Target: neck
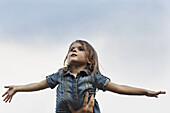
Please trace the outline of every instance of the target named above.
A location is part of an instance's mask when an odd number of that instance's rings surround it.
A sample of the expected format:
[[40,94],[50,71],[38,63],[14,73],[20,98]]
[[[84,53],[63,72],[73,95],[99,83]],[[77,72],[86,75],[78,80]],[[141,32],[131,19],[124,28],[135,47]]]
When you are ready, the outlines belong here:
[[77,74],[78,73],[82,70],[86,68],[86,65],[72,65],[71,67],[70,65],[70,70],[73,75],[76,76]]

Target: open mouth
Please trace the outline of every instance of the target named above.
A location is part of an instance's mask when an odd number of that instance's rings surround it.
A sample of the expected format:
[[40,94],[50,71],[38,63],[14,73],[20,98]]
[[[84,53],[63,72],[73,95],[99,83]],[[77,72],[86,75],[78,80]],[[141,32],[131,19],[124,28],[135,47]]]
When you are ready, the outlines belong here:
[[77,54],[73,54],[71,55],[72,57],[77,56]]

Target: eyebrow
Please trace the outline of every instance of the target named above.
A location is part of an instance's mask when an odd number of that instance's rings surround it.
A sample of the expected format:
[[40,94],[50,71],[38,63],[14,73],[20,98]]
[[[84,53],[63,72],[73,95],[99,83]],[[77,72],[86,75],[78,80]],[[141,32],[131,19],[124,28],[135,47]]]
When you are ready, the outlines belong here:
[[76,48],[83,47],[82,45],[80,46],[75,46],[71,47],[71,49],[75,48],[78,47]]

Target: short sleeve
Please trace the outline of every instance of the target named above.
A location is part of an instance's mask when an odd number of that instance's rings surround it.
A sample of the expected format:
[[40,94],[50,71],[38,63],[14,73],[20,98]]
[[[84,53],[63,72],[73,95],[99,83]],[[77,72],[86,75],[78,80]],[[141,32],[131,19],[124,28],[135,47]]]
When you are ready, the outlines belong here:
[[56,87],[56,85],[60,83],[60,79],[61,71],[63,70],[59,69],[58,72],[54,73],[50,75],[46,76],[46,80],[49,87],[52,89]]
[[96,88],[97,88],[103,91],[106,91],[106,87],[110,81],[110,78],[107,77],[99,74],[95,74],[95,84]]

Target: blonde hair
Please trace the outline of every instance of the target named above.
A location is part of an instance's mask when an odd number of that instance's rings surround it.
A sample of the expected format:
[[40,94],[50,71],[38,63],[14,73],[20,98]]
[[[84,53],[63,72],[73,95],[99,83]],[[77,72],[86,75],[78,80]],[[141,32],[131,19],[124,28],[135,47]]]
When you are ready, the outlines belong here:
[[[87,67],[86,68],[90,73],[94,72],[94,73],[98,72],[97,73],[102,75],[99,69],[99,65],[98,58],[97,54],[94,48],[87,42],[83,40],[77,40],[73,42],[70,46],[67,54],[64,60],[64,67],[66,62],[66,61],[68,57],[68,55],[72,45],[75,43],[77,43],[77,42],[81,44],[85,50],[86,56],[87,56],[90,63],[87,63]],[[69,65],[65,65],[67,66],[62,68],[62,69],[64,73],[68,71],[69,69]]]

